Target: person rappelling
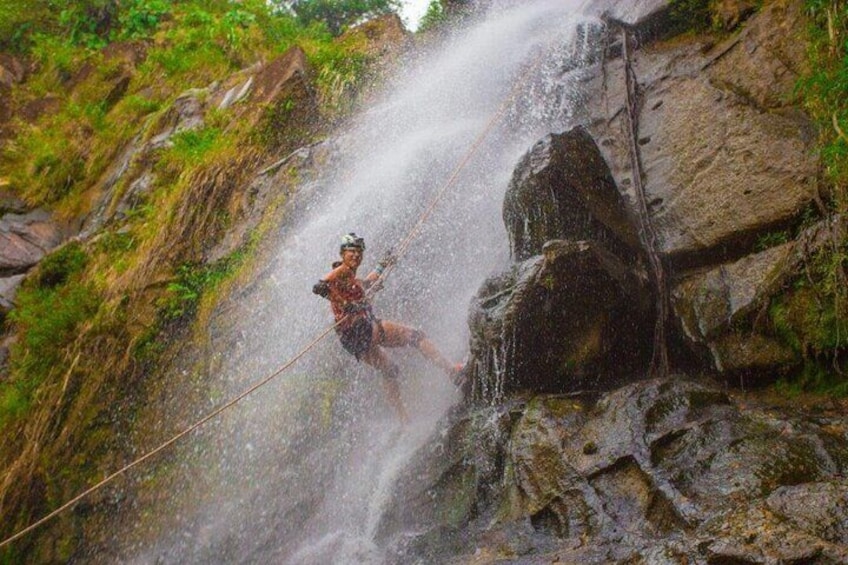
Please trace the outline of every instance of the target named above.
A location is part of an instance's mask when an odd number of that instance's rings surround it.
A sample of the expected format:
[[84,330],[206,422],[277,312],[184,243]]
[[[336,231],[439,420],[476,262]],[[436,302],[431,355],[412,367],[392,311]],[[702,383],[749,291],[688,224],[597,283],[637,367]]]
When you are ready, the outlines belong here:
[[413,347],[456,382],[461,376],[463,365],[452,363],[443,356],[432,341],[422,331],[388,320],[382,320],[376,317],[366,291],[379,289],[383,272],[394,265],[397,259],[392,253],[388,253],[364,279],[357,279],[356,273],[362,262],[365,249],[365,240],[352,232],[341,237],[340,250],[341,261],[333,263],[333,270],[314,285],[312,292],[330,301],[333,314],[337,323],[336,330],[343,348],[357,359],[375,368],[382,374],[384,387],[389,401],[403,423],[408,422],[408,416],[400,395],[399,380],[400,369],[386,354],[382,348]]

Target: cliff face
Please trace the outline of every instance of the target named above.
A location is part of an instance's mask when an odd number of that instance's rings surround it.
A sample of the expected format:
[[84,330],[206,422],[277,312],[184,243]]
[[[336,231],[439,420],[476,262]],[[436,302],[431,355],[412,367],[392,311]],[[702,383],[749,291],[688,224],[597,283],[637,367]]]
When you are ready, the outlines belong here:
[[[479,353],[475,375],[488,373],[489,360],[541,337],[542,347],[535,347],[532,357],[557,359],[541,371],[564,392],[583,386],[570,383],[582,372],[615,382],[632,370],[641,349],[667,347],[673,366],[766,382],[799,363],[801,358],[757,316],[798,275],[802,264],[841,230],[842,220],[821,217],[815,127],[793,102],[794,87],[805,61],[801,36],[804,26],[800,3],[773,3],[761,10],[741,29],[719,40],[695,37],[635,42],[650,26],[634,27],[611,20],[597,49],[607,48],[590,84],[586,86],[585,126],[540,141],[517,166],[503,206],[515,259],[536,263],[537,285],[544,275],[547,308],[534,307],[518,321],[510,312],[536,292],[524,285],[509,293],[513,280],[488,283],[479,298],[472,349]],[[605,267],[621,298],[612,300],[598,277],[583,275],[549,253],[538,259],[546,240],[588,241],[621,260],[621,267]],[[595,319],[566,341],[589,357],[613,359],[609,367],[589,367],[546,336],[558,333],[556,329],[587,317]],[[508,390],[540,378],[537,369],[518,359],[505,370]],[[653,346],[645,341],[652,323],[661,323],[664,331]],[[640,283],[653,298],[653,310],[637,297]],[[642,19],[654,26],[663,9],[647,12]],[[490,339],[492,323],[498,326],[499,340]]]
[[[322,91],[305,51],[297,46],[185,92],[167,92],[171,84],[138,85],[149,78],[139,70],[159,45],[151,40],[108,45],[72,75],[60,77],[61,92],[42,96],[28,83],[39,70],[13,56],[0,55],[0,149],[4,150],[0,181],[0,381],[2,393],[0,460],[0,529],[4,540],[112,470],[132,455],[171,433],[202,388],[184,379],[183,366],[171,369],[175,358],[188,365],[209,361],[197,358],[191,325],[205,326],[203,299],[211,310],[226,294],[236,272],[247,270],[270,226],[278,226],[297,179],[301,181],[330,153],[329,145],[315,141],[329,128],[330,101],[320,97],[351,98],[351,92]],[[45,196],[34,206],[17,179],[5,176],[20,153],[20,130],[52,128],[62,107],[88,103],[103,109],[105,122],[135,134],[95,155],[92,148],[110,134],[81,127],[67,134],[68,151],[32,174],[67,199]],[[96,540],[109,526],[109,517],[88,519],[68,514],[0,552],[0,559],[64,562],[79,548],[81,533]],[[401,51],[408,34],[396,16],[373,22],[338,39],[363,66],[372,61],[371,80]],[[82,160],[72,188],[50,177],[50,171],[73,161],[79,153]],[[84,502],[81,510],[109,506],[107,493]],[[139,107],[141,114],[130,119],[123,113],[127,107]],[[86,307],[80,312],[69,310],[79,303]],[[35,301],[35,316],[25,311]],[[340,83],[339,88],[353,89],[353,83]],[[35,363],[40,373],[25,372]]]
[[[714,16],[733,30],[718,37],[691,35],[664,39],[659,33],[669,15],[667,2],[610,8],[599,40],[600,60],[586,89],[583,126],[540,140],[517,165],[503,208],[515,263],[511,270],[485,282],[471,308],[472,354],[466,390],[468,403],[410,466],[382,523],[381,536],[399,564],[412,559],[465,562],[670,563],[839,563],[846,559],[848,421],[835,401],[803,410],[759,404],[727,392],[729,386],[769,383],[798,369],[802,356],[769,321],[769,306],[786,298],[817,252],[844,235],[844,219],[823,214],[815,127],[796,104],[794,86],[805,66],[802,2],[774,2],[756,12],[743,3],[723,3]],[[813,520],[805,509],[814,499],[822,512]],[[657,358],[663,348],[668,365]],[[433,464],[435,452],[447,454]]]
[[[599,21],[583,27],[596,50],[585,58],[578,126],[541,137],[516,164],[502,208],[514,262],[508,270],[483,282],[470,308],[471,349],[464,406],[457,408],[403,472],[377,529],[377,542],[395,562],[475,562],[838,563],[847,561],[848,425],[843,405],[797,406],[752,402],[727,386],[770,382],[797,369],[807,354],[789,342],[771,318],[770,305],[807,294],[795,287],[816,251],[845,236],[844,220],[821,214],[814,126],[794,102],[793,88],[804,67],[803,18],[800,1],[769,2],[758,12],[745,2],[720,2],[719,19],[732,29],[718,36],[662,36],[670,2],[649,0],[637,2],[597,2]],[[175,272],[182,261],[226,268],[270,224],[277,224],[297,179],[309,198],[306,179],[335,155],[333,142],[311,143],[318,126],[314,85],[303,51],[294,50],[179,97],[130,143],[115,150],[115,158],[89,195],[90,208],[69,223],[0,193],[0,309],[9,309],[25,273],[57,245],[72,236],[104,264],[117,259],[103,251],[122,244],[164,175],[180,176],[158,160],[174,140],[235,117],[263,135],[263,148],[243,151],[187,181],[167,216],[147,220],[158,227],[137,263],[119,272],[106,298],[116,324],[103,324],[97,339],[77,349],[67,372],[49,389],[42,416],[15,429],[24,432],[4,447],[0,510],[16,517],[5,528],[20,528],[42,513],[49,500],[67,501],[94,477],[115,469],[128,442],[137,453],[156,446],[210,402],[207,389],[230,383],[194,383],[194,375],[214,375],[222,363],[219,348],[238,350],[244,337],[238,324],[219,314],[232,310],[246,320],[267,306],[261,298],[245,300],[261,273],[222,304],[209,305],[194,343],[174,344],[154,376],[134,352],[147,347],[163,287],[176,282],[187,292],[198,292]],[[287,482],[288,474],[262,469],[262,478],[287,498],[264,525],[266,540],[293,537],[323,498],[334,469],[319,463],[321,442],[342,454],[356,443],[353,430],[334,431],[286,412],[275,421],[295,443],[271,449],[298,453],[290,476],[312,476],[309,488]],[[106,562],[123,490],[104,490],[28,544],[34,560],[55,561],[74,553],[77,539],[86,539],[80,558]],[[225,478],[181,476],[177,467],[144,479],[158,485],[130,487],[138,507],[150,507],[195,479],[212,493]],[[16,63],[0,59],[0,96],[24,77]],[[380,30],[368,25],[369,53],[378,57],[397,52],[380,43]],[[167,536],[165,519],[142,527],[138,537]],[[237,351],[230,363],[250,365],[251,377],[268,368]],[[244,507],[263,506],[262,492],[252,487]],[[13,112],[0,98],[0,136]],[[127,87],[120,72],[109,92],[120,98]],[[329,404],[335,390],[321,391],[309,405]],[[404,35],[395,22],[385,31],[391,45]],[[53,479],[67,469],[80,474],[61,484]],[[49,112],[49,98],[31,112]]]

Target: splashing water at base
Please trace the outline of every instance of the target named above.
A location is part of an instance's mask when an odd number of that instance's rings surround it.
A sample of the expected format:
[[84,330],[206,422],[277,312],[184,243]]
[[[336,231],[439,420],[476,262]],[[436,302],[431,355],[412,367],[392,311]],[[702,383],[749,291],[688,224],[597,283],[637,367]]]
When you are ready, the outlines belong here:
[[[494,5],[480,21],[449,36],[442,46],[410,63],[377,103],[361,114],[336,141],[339,151],[328,170],[309,187],[310,196],[280,235],[276,257],[240,304],[228,332],[240,337],[221,352],[221,369],[214,383],[227,399],[280,366],[331,323],[327,303],[311,295],[311,285],[330,270],[341,234],[354,231],[368,240],[362,271],[368,270],[387,248],[400,242],[515,86],[518,94],[505,120],[496,127],[431,216],[376,301],[377,316],[423,329],[449,358],[462,359],[468,342],[467,306],[483,279],[508,265],[508,244],[501,217],[502,199],[516,161],[543,135],[571,127],[579,105],[579,81],[593,63],[588,28],[599,24],[580,15],[581,1],[542,0]],[[384,397],[378,373],[347,356],[332,335],[289,371],[206,430],[179,452],[179,472],[191,477],[180,495],[166,495],[137,516],[127,530],[115,534],[122,561],[173,563],[247,562],[256,563],[379,563],[385,558],[375,541],[377,529],[391,528],[380,520],[407,462],[429,438],[458,395],[446,377],[412,352],[393,350],[388,353],[402,367],[401,388],[413,421],[402,430]],[[516,84],[529,67],[539,72]]]

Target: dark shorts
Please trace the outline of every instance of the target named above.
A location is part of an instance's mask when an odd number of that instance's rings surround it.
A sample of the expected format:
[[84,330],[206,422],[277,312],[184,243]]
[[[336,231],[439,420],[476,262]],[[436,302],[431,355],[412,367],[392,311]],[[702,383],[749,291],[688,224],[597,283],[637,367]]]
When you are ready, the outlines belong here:
[[352,325],[346,329],[338,332],[341,343],[345,350],[355,356],[359,360],[362,355],[369,350],[372,341],[373,333],[373,323],[369,318],[361,317],[354,321]]

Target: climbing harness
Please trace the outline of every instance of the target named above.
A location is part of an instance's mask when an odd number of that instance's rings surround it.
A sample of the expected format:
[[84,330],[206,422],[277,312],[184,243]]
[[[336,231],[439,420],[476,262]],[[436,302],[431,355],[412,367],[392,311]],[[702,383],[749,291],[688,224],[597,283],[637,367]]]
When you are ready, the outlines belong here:
[[[347,319],[347,315],[327,328],[279,368],[262,379],[226,403],[156,447],[114,472],[51,512],[10,537],[0,542],[1,548],[26,535],[75,505],[80,501],[140,464],[150,459],[207,423],[280,375],[311,350],[329,334]],[[542,61],[543,49],[535,60],[516,81],[509,95],[490,119],[446,181],[436,193],[416,223],[398,246],[393,261],[386,263],[379,273],[377,279],[366,292],[367,299],[382,287],[378,282],[385,280],[391,272],[399,259],[405,255],[410,245],[447,191],[454,185],[461,172],[476,153],[489,133],[502,118],[518,94],[520,88],[537,68]],[[346,235],[350,247],[365,249],[364,240],[352,233]],[[344,249],[346,240],[342,239],[341,248]]]

